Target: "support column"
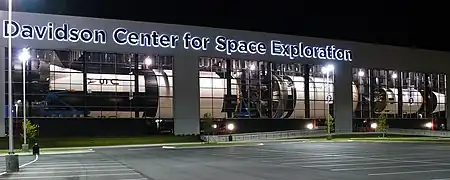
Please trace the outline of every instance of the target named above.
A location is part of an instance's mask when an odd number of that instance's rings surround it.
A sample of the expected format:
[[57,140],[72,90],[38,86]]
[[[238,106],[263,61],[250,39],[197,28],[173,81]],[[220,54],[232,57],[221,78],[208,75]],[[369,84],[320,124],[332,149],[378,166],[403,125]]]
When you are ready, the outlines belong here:
[[304,71],[303,70],[304,74],[303,73],[304,80],[304,90],[303,88],[304,93],[305,111],[305,118],[308,119],[310,118],[310,83],[310,66],[309,64],[305,64],[303,65]]
[[448,82],[447,81],[449,73],[446,73],[445,78],[445,85],[446,89],[445,98],[446,96],[445,101],[446,117],[446,129],[449,130],[450,130],[450,105],[448,104],[450,101],[450,83]]
[[375,113],[375,97],[374,95],[376,91],[377,87],[378,84],[377,84],[375,76],[374,71],[373,69],[369,69],[369,97],[370,101],[369,106],[369,110],[370,116],[369,114],[370,119],[374,119],[378,117]]
[[6,118],[5,113],[6,109],[5,104],[6,104],[5,99],[5,90],[6,86],[5,75],[6,74],[5,67],[6,60],[5,55],[5,47],[0,47],[0,84],[3,85],[0,89],[0,137],[5,137],[6,135]]
[[[424,98],[423,106],[426,108],[424,108],[425,112],[425,118],[432,118],[432,113],[433,109],[427,107],[430,107],[430,103],[432,106],[432,102],[430,102],[429,103],[428,98]],[[424,77],[425,81],[425,87],[423,92],[424,92],[423,98],[424,97],[429,97],[429,93],[432,93],[429,80],[429,73],[425,73]],[[432,110],[429,110],[430,109]]]
[[[269,85],[268,88],[268,92],[273,92],[272,86],[273,84],[273,73],[272,71],[274,66],[272,62],[268,62],[266,68],[268,77],[268,81],[267,81]],[[269,96],[268,103],[268,117],[273,117],[273,96]]]
[[[225,74],[226,80],[226,102],[229,102],[231,102],[230,101],[232,94],[231,88],[232,84],[232,66],[231,59],[226,59],[226,76]],[[232,118],[233,116],[233,112],[228,109],[228,106],[226,110],[227,116],[227,118]],[[226,103],[228,104],[230,103]]]
[[[133,60],[134,66],[134,72],[133,70],[134,76],[134,93],[132,94],[133,98],[132,102],[134,106],[138,105],[140,103],[136,103],[139,101],[139,97],[141,96],[139,90],[139,67],[139,54],[134,54]],[[136,109],[134,113],[134,117],[137,118],[139,118],[139,111],[142,110],[142,107],[139,107],[139,109]]]
[[335,129],[336,132],[352,132],[353,123],[352,122],[353,97],[352,94],[352,69],[351,64],[345,63],[336,63],[335,73],[334,90],[334,107]]
[[173,106],[174,128],[174,135],[189,135],[196,134],[196,135],[200,133],[200,112],[199,107],[200,103],[198,63],[199,57],[187,54],[181,54],[174,57],[173,74]]
[[[397,80],[394,80],[394,88],[396,85],[398,92],[397,96],[402,98],[398,98],[398,117],[396,118],[403,118],[403,103],[404,105],[403,98],[403,75],[408,75],[408,78],[410,74],[406,72],[404,73],[401,71],[397,71],[398,76]],[[409,77],[408,79],[407,77],[408,81],[410,81]]]
[[[89,52],[84,51],[82,55],[83,67],[83,91],[84,97],[88,97],[88,93],[87,82],[88,84],[87,77],[87,67],[88,65],[87,60],[88,56],[87,53]],[[87,98],[84,98],[83,116],[85,117],[89,116],[89,114],[86,107],[87,107]]]

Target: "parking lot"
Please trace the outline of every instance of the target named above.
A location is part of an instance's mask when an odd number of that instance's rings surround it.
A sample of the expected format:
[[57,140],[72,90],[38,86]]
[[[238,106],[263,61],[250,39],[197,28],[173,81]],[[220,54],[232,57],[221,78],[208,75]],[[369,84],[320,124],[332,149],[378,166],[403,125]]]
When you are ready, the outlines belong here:
[[[432,179],[450,179],[450,145],[423,143],[419,144],[413,143],[371,143],[349,142],[330,143],[310,142],[286,142],[284,143],[272,143],[261,146],[221,148],[186,149],[159,150],[142,148],[130,149],[120,157],[129,164],[155,179],[251,179],[303,179],[307,180],[330,179],[346,180],[351,179]],[[147,168],[141,165],[147,162]],[[148,160],[138,160],[143,157]]]
[[164,149],[160,147],[146,148],[131,148],[99,149],[94,153],[83,154],[53,155],[42,156],[38,161],[15,174],[0,177],[1,179],[116,179],[141,180],[145,179],[156,180],[183,180],[187,179],[206,180],[236,179],[249,180],[290,180],[294,179],[317,180],[329,179],[334,180],[361,179],[369,180],[374,179],[442,180],[450,178],[450,145],[425,143],[373,143],[351,142],[279,142],[275,143],[269,143],[262,146],[248,146],[217,148],[183,149]]
[[[23,165],[26,164],[31,161],[35,159],[35,157],[33,156],[20,156],[19,163],[19,165]],[[6,169],[6,165],[5,158],[4,156],[0,156],[0,172],[4,171]]]
[[[131,168],[116,161],[104,157],[104,156],[94,153],[90,153],[88,154],[78,154],[56,155],[41,155],[38,161],[32,164],[27,166],[17,173],[9,174],[5,176],[1,176],[0,179],[62,179],[66,180],[97,179],[106,180],[121,179],[146,180],[141,174],[136,172]],[[24,156],[20,158],[31,157],[32,156]]]

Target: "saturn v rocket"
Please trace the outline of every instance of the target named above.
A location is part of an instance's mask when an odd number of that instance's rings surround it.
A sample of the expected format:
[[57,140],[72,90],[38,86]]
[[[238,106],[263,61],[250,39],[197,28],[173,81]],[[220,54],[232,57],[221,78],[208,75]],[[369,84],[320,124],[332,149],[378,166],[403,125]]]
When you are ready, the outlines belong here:
[[[96,66],[84,76],[83,67],[75,65],[83,53],[70,56],[66,54],[53,52],[48,55],[42,55],[37,59],[30,62],[30,72],[26,80],[31,82],[26,91],[33,91],[27,99],[32,102],[32,107],[39,110],[32,113],[40,113],[40,116],[71,116],[75,114],[79,116],[102,117],[127,117],[173,118],[173,88],[172,69],[139,69],[138,76],[130,72],[130,67],[119,70],[121,67],[102,65],[102,74]],[[305,77],[297,75],[280,75],[275,72],[243,70],[233,73],[228,78],[221,72],[199,71],[199,113],[201,117],[205,114],[210,114],[216,118],[225,118],[229,117],[236,118],[248,117],[253,118],[300,119],[306,118],[305,105]],[[400,97],[397,88],[377,88],[367,97],[363,97],[358,91],[358,87],[354,82],[352,85],[353,111],[357,111],[362,102],[372,99],[374,113],[398,114],[398,99],[402,98],[402,113],[409,114],[428,112],[436,113],[445,111],[445,94],[428,89],[427,93],[413,88],[404,88]],[[334,83],[332,78],[318,77],[311,76],[309,80],[309,118],[322,119],[326,117],[334,100]],[[14,79],[21,79],[21,73],[14,73]],[[63,64],[59,59],[60,57],[67,58]],[[21,62],[16,62],[19,69]]]
[[[46,76],[40,78],[48,80],[48,93],[65,92],[58,95],[59,99],[74,108],[87,112],[90,117],[133,117],[135,111],[142,117],[173,118],[172,105],[172,92],[173,85],[172,70],[147,69],[137,76],[133,74],[113,74],[87,73],[86,85],[83,81],[84,77],[81,71],[50,64],[40,71],[47,71]],[[233,116],[263,118],[287,118],[300,119],[305,118],[305,79],[301,76],[280,75],[274,74],[257,78],[259,82],[252,82],[251,73],[244,72],[232,74],[231,85],[231,94],[227,94],[227,79],[214,72],[199,71],[200,115],[209,113],[216,118],[225,118],[230,110]],[[334,95],[334,88],[332,80],[320,77],[309,77],[310,118],[323,119],[328,114],[329,105],[333,103]],[[427,110],[431,107],[433,113],[445,110],[445,95],[437,92],[432,92],[430,96],[426,98],[423,93],[411,88],[402,90],[403,114],[411,114],[419,112],[423,108],[425,100],[432,103]],[[396,88],[378,89],[374,95],[376,113],[397,114],[398,93]],[[359,101],[357,85],[352,84],[353,98],[353,111],[355,111]],[[83,94],[86,87],[87,94]],[[138,83],[137,89],[134,82]],[[53,104],[48,102],[49,107]],[[234,100],[225,100],[229,98]]]

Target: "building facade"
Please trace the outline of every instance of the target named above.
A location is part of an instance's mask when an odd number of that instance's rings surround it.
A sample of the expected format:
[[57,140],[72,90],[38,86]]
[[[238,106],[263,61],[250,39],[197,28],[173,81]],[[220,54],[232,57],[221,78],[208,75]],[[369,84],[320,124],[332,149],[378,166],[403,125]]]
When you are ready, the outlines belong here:
[[[236,125],[235,132],[247,132],[298,129],[303,129],[308,122],[323,126],[325,117],[333,117],[335,121],[335,130],[339,132],[358,131],[385,114],[391,127],[408,128],[421,128],[424,123],[432,122],[434,128],[446,129],[449,121],[448,110],[448,88],[446,77],[450,63],[450,53],[436,51],[277,34],[153,23],[54,15],[14,12],[11,25],[7,20],[7,12],[0,12],[2,20],[2,39],[0,43],[0,57],[6,63],[1,63],[0,81],[5,84],[0,105],[5,111],[1,112],[0,135],[5,131],[9,115],[14,115],[19,131],[23,108],[27,113],[27,118],[39,125],[41,135],[46,136],[140,135],[167,132],[177,134],[200,134],[202,122],[211,120],[220,125],[232,122]],[[7,48],[9,35],[13,38],[13,48],[12,61],[14,112],[8,113],[7,89],[8,61]],[[20,53],[25,47],[32,54],[25,67],[26,100],[22,99],[22,65],[19,59]],[[8,27],[12,28],[12,33],[8,35]]]

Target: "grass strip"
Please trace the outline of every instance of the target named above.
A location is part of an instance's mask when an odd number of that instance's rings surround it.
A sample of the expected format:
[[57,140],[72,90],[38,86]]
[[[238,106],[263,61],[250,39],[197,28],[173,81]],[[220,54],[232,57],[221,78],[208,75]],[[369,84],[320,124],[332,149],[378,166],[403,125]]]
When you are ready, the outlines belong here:
[[[199,136],[148,136],[146,137],[90,137],[68,138],[39,138],[37,141],[41,148],[52,148],[75,147],[79,147],[102,146],[125,145],[150,144],[174,143],[193,142],[200,142]],[[8,138],[0,138],[0,149],[8,149]],[[21,147],[22,139],[15,139],[14,147]]]
[[[56,152],[73,151],[85,151],[89,149],[87,148],[44,148],[39,150],[41,151],[40,152]],[[22,151],[22,149],[17,149],[13,151],[15,152],[13,153],[31,153],[32,151],[33,150],[26,151]],[[8,150],[0,150],[0,154],[7,154],[8,152]]]

